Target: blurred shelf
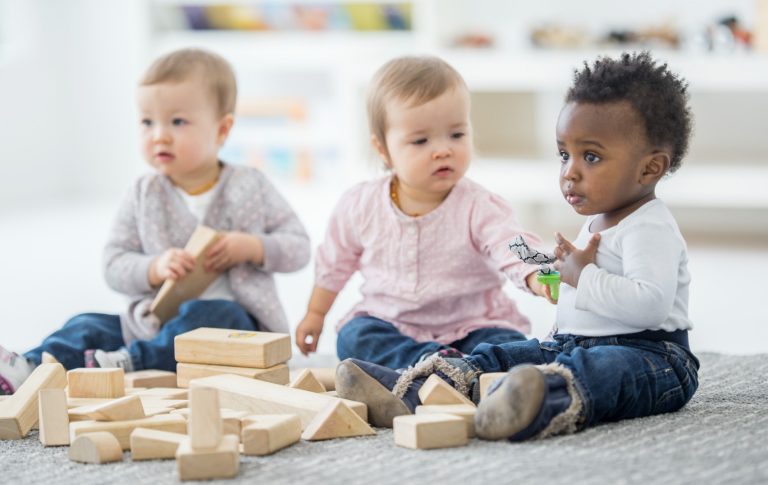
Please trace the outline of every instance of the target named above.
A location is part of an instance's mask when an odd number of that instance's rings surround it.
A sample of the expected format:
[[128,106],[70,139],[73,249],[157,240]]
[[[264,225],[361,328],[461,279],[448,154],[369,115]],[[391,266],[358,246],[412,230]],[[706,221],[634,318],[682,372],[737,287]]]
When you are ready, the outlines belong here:
[[[671,206],[691,208],[746,209],[768,209],[768,191],[765,187],[768,176],[768,166],[728,163],[723,162],[720,166],[697,166],[692,163],[684,163],[677,173],[661,181],[657,187],[657,195]],[[563,202],[558,183],[559,171],[559,162],[554,156],[551,160],[539,159],[477,159],[473,161],[467,176],[494,192],[513,202],[545,204],[555,204]]]

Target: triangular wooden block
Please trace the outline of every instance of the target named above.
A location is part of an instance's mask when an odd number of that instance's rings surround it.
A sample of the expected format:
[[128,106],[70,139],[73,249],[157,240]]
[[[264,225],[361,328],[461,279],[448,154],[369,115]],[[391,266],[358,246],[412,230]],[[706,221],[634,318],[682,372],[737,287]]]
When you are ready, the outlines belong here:
[[377,433],[357,414],[353,411],[342,401],[336,401],[329,404],[314,417],[302,434],[302,439],[312,441],[346,437],[373,435]]
[[301,389],[312,392],[322,393],[326,392],[326,388],[315,376],[309,369],[304,369],[289,386],[297,389]]
[[465,404],[476,406],[473,402],[464,396],[437,375],[433,373],[418,391],[418,395],[423,405]]
[[145,411],[140,397],[136,395],[132,395],[110,401],[104,404],[93,406],[87,414],[92,419],[100,421],[121,421],[139,419],[146,417]]

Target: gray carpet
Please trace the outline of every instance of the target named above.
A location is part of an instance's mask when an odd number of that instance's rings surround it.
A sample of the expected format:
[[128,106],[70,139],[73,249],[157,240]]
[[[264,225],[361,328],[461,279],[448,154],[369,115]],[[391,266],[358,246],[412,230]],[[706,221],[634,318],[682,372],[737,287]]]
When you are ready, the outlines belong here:
[[[425,483],[583,483],[615,484],[630,483],[696,483],[701,484],[768,483],[768,355],[738,357],[715,354],[701,354],[700,390],[684,409],[676,413],[603,425],[574,435],[520,444],[474,440],[467,447],[440,450],[414,451],[396,447],[390,430],[380,430],[377,436],[312,443],[302,442],[269,457],[242,457],[239,478],[221,483],[246,482],[271,483],[390,483],[394,484]],[[67,460],[67,448],[42,448],[33,432],[25,441],[0,441],[0,483],[86,484],[91,483],[177,483],[174,461],[131,462],[128,452],[123,463],[104,465],[82,465]]]

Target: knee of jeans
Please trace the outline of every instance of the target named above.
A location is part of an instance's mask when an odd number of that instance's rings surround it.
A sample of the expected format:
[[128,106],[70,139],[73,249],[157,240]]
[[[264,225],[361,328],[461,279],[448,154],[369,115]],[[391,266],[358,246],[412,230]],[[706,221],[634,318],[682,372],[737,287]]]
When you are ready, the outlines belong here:
[[194,314],[205,314],[215,316],[212,320],[221,319],[221,315],[231,316],[238,320],[243,319],[250,321],[250,317],[246,310],[241,305],[235,301],[227,300],[188,300],[179,307],[179,315]]

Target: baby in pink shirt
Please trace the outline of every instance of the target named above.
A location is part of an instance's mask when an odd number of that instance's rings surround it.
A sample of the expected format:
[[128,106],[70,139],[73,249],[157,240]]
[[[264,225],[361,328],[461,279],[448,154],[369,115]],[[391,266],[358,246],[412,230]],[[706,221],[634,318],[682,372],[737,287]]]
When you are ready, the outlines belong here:
[[394,368],[408,367],[437,352],[454,357],[472,351],[479,343],[500,343],[525,339],[524,333],[530,330],[529,322],[503,290],[504,275],[520,288],[548,298],[546,288],[535,279],[536,266],[524,264],[507,248],[513,237],[522,234],[535,247],[540,239],[519,226],[509,202],[464,177],[472,155],[469,92],[461,75],[445,62],[435,57],[405,57],[394,59],[380,68],[373,80],[367,104],[372,143],[391,173],[384,178],[358,184],[343,195],[331,218],[326,236],[317,253],[315,286],[305,316],[296,331],[296,342],[303,355],[315,351],[326,315],[339,292],[354,273],[360,271],[365,281],[361,289],[363,298],[338,325],[337,352],[340,359],[355,358]]

